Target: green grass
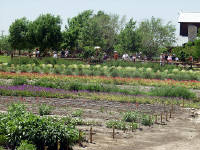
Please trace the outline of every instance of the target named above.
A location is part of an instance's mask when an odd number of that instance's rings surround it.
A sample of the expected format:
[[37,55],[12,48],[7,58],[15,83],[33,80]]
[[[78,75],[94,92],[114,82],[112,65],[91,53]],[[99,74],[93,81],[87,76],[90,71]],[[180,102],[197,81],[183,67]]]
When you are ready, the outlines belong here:
[[157,87],[151,90],[149,93],[151,96],[157,96],[172,97],[178,97],[186,99],[191,99],[196,97],[196,94],[191,91],[190,90],[183,87],[179,87],[170,86],[166,87]]
[[0,56],[0,63],[9,63],[11,59],[10,56]]

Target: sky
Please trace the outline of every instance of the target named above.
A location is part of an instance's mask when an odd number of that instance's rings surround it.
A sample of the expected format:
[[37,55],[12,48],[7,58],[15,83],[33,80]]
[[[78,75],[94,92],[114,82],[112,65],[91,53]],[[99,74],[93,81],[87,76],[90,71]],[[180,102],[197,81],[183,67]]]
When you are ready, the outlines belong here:
[[25,17],[30,20],[34,20],[41,14],[50,13],[54,15],[59,15],[62,19],[63,23],[63,27],[67,24],[67,19],[75,16],[82,11],[90,9],[95,11],[102,10],[106,12],[106,13],[117,14],[121,16],[126,16],[127,20],[133,18],[138,23],[146,19],[150,19],[153,16],[157,18],[161,18],[165,24],[170,21],[176,26],[177,44],[181,45],[179,44],[186,42],[187,38],[183,38],[179,36],[179,25],[177,21],[178,19],[178,14],[180,11],[187,12],[200,12],[200,0],[0,0],[0,32],[4,31],[4,35],[8,34],[9,27],[16,19],[20,18]]

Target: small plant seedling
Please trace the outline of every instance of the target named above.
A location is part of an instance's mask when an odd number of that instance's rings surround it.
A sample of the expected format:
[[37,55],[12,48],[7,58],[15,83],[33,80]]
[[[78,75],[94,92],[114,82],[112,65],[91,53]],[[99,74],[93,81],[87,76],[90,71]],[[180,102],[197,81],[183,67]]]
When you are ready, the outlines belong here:
[[75,117],[81,117],[83,115],[84,111],[82,109],[79,109],[75,110],[73,113],[72,111],[72,116]]

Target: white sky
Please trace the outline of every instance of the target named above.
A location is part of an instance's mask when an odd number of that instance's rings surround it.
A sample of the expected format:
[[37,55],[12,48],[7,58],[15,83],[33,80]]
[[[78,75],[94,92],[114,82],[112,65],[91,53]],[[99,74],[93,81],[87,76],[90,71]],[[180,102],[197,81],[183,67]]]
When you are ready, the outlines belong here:
[[8,34],[8,30],[10,25],[15,19],[23,17],[27,17],[29,20],[33,20],[41,14],[47,13],[51,13],[55,15],[60,15],[63,21],[63,26],[67,23],[67,18],[75,16],[84,10],[91,9],[96,11],[101,10],[106,11],[104,12],[110,13],[117,14],[121,16],[127,16],[127,19],[132,18],[138,22],[142,21],[142,20],[151,18],[152,16],[161,18],[165,23],[171,20],[173,24],[176,25],[178,42],[176,43],[182,43],[187,40],[178,36],[179,34],[179,24],[177,23],[178,17],[178,13],[181,9],[184,12],[200,12],[200,0],[141,0],[0,0],[0,31],[5,30],[4,34]]

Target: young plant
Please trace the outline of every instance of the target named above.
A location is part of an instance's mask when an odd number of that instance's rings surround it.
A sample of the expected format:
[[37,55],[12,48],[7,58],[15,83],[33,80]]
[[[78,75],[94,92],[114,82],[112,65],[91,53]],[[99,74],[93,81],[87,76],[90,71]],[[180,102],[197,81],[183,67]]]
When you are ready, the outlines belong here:
[[39,106],[39,112],[40,116],[46,115],[50,115],[53,109],[53,107],[45,104],[43,104]]

